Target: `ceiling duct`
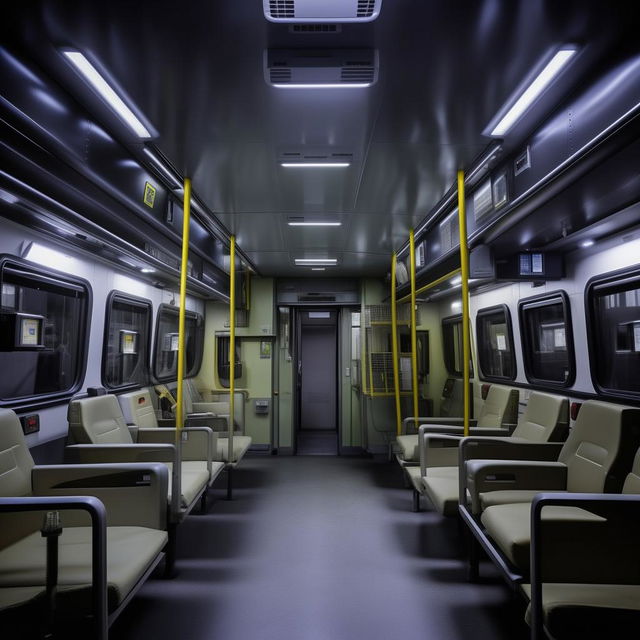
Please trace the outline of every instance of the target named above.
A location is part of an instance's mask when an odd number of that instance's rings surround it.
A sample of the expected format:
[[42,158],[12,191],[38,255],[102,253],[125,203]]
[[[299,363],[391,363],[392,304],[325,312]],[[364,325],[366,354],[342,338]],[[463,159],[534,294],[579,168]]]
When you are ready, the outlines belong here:
[[382,0],[263,0],[264,17],[271,22],[300,23],[313,23],[368,22],[375,20],[380,12]]
[[379,60],[377,49],[325,50],[290,50],[270,49],[264,53],[264,77],[268,85],[284,88],[333,88],[344,87],[365,88],[374,85],[378,80]]

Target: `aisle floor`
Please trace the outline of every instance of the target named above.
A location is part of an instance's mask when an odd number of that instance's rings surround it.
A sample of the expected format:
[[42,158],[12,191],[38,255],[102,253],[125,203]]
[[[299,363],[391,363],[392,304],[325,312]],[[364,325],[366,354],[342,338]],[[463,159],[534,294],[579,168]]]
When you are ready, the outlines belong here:
[[246,459],[235,476],[237,488],[232,502],[222,499],[222,487],[211,490],[213,499],[206,514],[190,516],[178,530],[178,575],[174,580],[152,579],[146,584],[110,631],[112,640],[170,639],[279,640],[392,640],[449,640],[467,638],[478,640],[525,640],[528,636],[521,606],[487,562],[482,567],[484,577],[481,584],[468,584],[462,542],[455,520],[444,520],[432,512],[412,513],[410,492],[403,488],[398,466],[363,458],[303,457],[255,457]]

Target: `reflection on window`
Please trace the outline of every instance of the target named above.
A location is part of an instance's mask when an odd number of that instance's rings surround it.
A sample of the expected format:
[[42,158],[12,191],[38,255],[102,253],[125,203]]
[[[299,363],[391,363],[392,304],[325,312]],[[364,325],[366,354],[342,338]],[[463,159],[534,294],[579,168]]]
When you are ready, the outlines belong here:
[[516,368],[515,355],[513,347],[511,320],[508,308],[504,306],[500,306],[479,310],[476,319],[476,328],[478,343],[479,364],[483,375],[486,379],[514,380],[516,376]]
[[[154,356],[154,375],[157,380],[163,382],[177,379],[178,345],[179,311],[176,307],[161,305],[158,312],[155,340]],[[185,372],[185,377],[194,377],[198,372],[202,361],[203,339],[203,323],[201,315],[193,312],[187,311],[185,315],[185,349],[186,353]]]
[[634,398],[640,398],[640,272],[636,271],[618,276],[605,276],[588,287],[588,309],[589,315],[590,345],[593,350],[592,364],[594,380],[600,388],[614,394]]
[[122,294],[113,294],[108,301],[105,337],[105,349],[103,357],[103,383],[106,387],[113,388],[135,385],[143,386],[149,383],[148,351],[151,317],[151,302]]
[[44,396],[55,398],[69,395],[79,387],[84,370],[87,321],[90,303],[90,290],[84,281],[47,271],[23,261],[6,259],[0,264],[1,298],[2,346],[0,350],[0,399],[5,404],[24,404],[27,399]]
[[[450,375],[463,377],[463,344],[462,315],[442,319],[443,348],[443,352],[446,369]],[[471,361],[470,364],[470,376],[473,377],[473,369]]]
[[519,306],[525,370],[529,382],[562,386],[571,385],[575,377],[575,371],[568,299],[564,291],[522,300]]

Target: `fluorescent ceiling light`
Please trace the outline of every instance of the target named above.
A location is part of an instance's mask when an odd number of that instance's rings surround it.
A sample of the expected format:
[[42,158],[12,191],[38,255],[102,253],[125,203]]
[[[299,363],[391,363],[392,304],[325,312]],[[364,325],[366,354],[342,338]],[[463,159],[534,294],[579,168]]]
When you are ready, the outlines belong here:
[[505,134],[549,85],[576,53],[576,49],[569,47],[562,47],[553,57],[519,97],[490,133],[491,136],[501,136]]
[[287,225],[292,226],[341,226],[342,224],[341,222],[323,221],[310,222],[304,221],[288,221]]
[[33,242],[26,253],[26,259],[39,264],[43,266],[62,271],[77,273],[80,269],[79,263],[76,259],[61,252]]
[[586,248],[593,246],[595,243],[596,242],[592,239],[589,239],[582,241],[580,244],[581,247]]
[[462,280],[462,278],[459,274],[458,276],[453,277],[450,282],[451,282],[451,285],[454,286],[461,284]]
[[147,274],[151,273],[155,273],[156,269],[155,268],[147,267],[143,267],[140,269],[142,273],[146,273]]
[[296,265],[308,265],[319,266],[324,265],[329,266],[334,265],[338,262],[336,258],[306,258],[308,259],[300,258],[296,258],[294,261]]
[[323,267],[315,267],[310,269],[312,270],[310,271],[325,271],[325,268]]
[[299,89],[324,89],[331,88],[329,89],[340,88],[367,88],[373,85],[370,83],[346,83],[324,84],[313,84],[275,83],[271,85],[276,88]]
[[64,50],[63,53],[66,57],[82,75],[85,79],[110,106],[127,126],[140,138],[151,138],[152,134],[127,105],[86,57],[81,52],[70,50]]
[[144,146],[143,151],[147,157],[151,160],[154,165],[169,181],[171,187],[176,187],[181,185],[181,181],[177,177],[151,150]]
[[282,162],[281,165],[282,167],[291,168],[342,168],[349,167],[351,163],[349,162]]
[[451,303],[451,309],[453,310],[457,310],[461,309],[462,303],[459,301],[455,301]]

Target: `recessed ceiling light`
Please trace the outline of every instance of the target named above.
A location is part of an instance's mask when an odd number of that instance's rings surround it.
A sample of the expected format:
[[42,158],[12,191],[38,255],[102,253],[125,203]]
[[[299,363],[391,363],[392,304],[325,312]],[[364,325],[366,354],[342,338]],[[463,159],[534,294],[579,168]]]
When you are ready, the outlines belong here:
[[325,267],[314,267],[310,269],[312,270],[310,271],[325,271]]
[[142,273],[155,273],[156,269],[155,268],[147,267],[143,267],[140,269]]
[[351,83],[313,84],[314,83],[306,84],[297,84],[293,83],[289,84],[281,83],[275,83],[271,85],[276,88],[297,89],[323,89],[346,88],[367,88],[373,85],[371,83]]
[[351,163],[347,162],[282,162],[280,166],[287,168],[344,168],[349,167]]
[[596,242],[592,239],[589,239],[582,241],[580,244],[581,247],[586,248],[593,246],[595,243]]
[[329,221],[289,221],[286,223],[290,226],[341,226],[343,222]]
[[296,265],[315,266],[331,266],[337,263],[337,258],[295,258],[294,261]]
[[63,55],[73,64],[76,69],[93,88],[108,104],[120,118],[138,137],[146,139],[151,138],[152,134],[136,115],[95,67],[81,52],[73,50],[62,50]]
[[522,92],[498,123],[494,126],[489,135],[494,136],[503,136],[511,128],[565,67],[570,60],[577,53],[577,48],[572,46],[567,46],[560,48],[537,76],[533,80]]

